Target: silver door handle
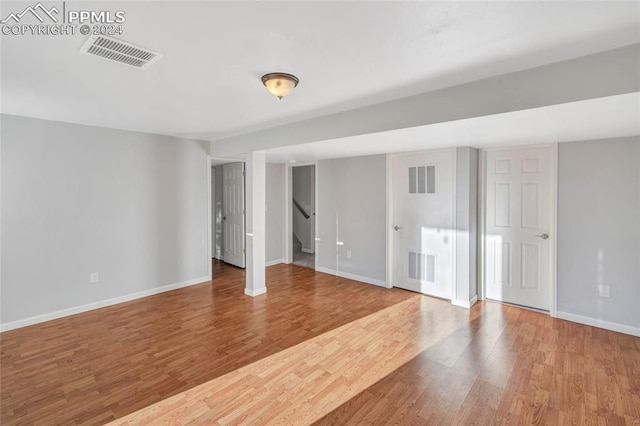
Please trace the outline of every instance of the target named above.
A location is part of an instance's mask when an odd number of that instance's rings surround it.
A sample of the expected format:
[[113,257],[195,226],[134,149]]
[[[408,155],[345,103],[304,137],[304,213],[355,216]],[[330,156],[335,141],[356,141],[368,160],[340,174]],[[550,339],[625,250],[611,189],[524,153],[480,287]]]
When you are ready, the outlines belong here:
[[396,225],[392,228],[396,231],[397,231],[403,228]]
[[544,234],[536,235],[534,236],[541,238],[545,240],[549,238],[549,235],[545,233]]

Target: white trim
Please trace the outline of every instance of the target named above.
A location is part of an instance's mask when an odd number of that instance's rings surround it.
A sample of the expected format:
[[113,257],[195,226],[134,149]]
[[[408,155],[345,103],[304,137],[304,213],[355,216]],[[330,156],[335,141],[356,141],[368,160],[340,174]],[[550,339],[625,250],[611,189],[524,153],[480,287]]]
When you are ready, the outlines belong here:
[[480,149],[478,153],[479,158],[478,169],[478,219],[478,248],[477,267],[478,271],[477,282],[477,291],[479,300],[485,300],[485,283],[486,239],[485,237],[486,233],[486,185],[486,151]]
[[[246,234],[247,226],[247,166],[246,168],[247,160],[245,154],[245,161],[239,162],[242,166],[242,207],[243,211],[242,218],[243,226],[242,231]],[[242,268],[246,270],[247,266],[247,242],[246,237],[242,239],[243,245]],[[223,169],[223,199],[222,203],[223,209],[223,219],[224,217],[224,204],[225,206],[224,197],[224,167]],[[227,240],[223,238],[223,244],[227,244]],[[223,249],[223,258],[224,256],[224,247]],[[265,167],[265,175],[266,173],[266,165]],[[262,207],[266,208],[266,205]],[[252,232],[253,230],[253,224],[252,226]],[[266,195],[266,188],[265,193]],[[253,202],[252,207],[253,209]]]
[[245,288],[244,292],[246,293],[244,294],[252,297],[255,297],[266,293],[267,291],[266,287],[262,287],[264,288],[255,289],[251,290],[252,289]]
[[481,177],[480,181],[479,200],[480,210],[479,210],[481,238],[480,251],[480,256],[481,262],[480,266],[481,274],[479,285],[480,300],[484,300],[486,296],[486,272],[485,268],[486,258],[486,188],[486,165],[487,167],[486,156],[487,152],[492,152],[546,147],[550,147],[550,174],[552,193],[550,198],[551,220],[550,242],[551,246],[550,253],[550,264],[551,286],[550,293],[551,301],[549,313],[550,317],[556,317],[558,313],[557,310],[557,234],[558,194],[558,143],[543,143],[534,145],[501,147],[483,149],[479,152],[481,160],[479,171]]
[[314,166],[315,207],[314,226],[314,249],[307,249],[303,248],[302,251],[308,253],[313,253],[317,252],[319,239],[318,238],[318,213],[319,209],[318,202],[319,197],[318,192],[319,170],[318,161],[312,162],[303,162],[285,165],[285,253],[284,263],[289,264],[293,262],[293,246],[292,241],[293,237],[292,214],[292,198],[293,190],[292,185],[293,181],[292,174],[293,167]]
[[586,325],[635,336],[640,337],[640,328],[622,324],[607,321],[595,318],[588,317],[570,313],[559,311],[557,311],[557,318]]
[[32,325],[64,317],[106,307],[133,300],[138,299],[173,290],[210,281],[208,277],[205,276],[177,283],[154,288],[113,298],[78,306],[15,321],[7,323],[0,324],[0,332],[7,331]]
[[318,272],[336,276],[352,280],[387,288],[387,284],[383,281],[357,275],[343,272],[342,271],[338,272],[334,270],[327,268],[316,266],[316,272]]
[[282,259],[278,259],[265,262],[265,267],[273,266],[279,264],[286,263],[285,260],[286,259],[280,258]]
[[558,158],[559,145],[557,142],[552,144],[551,153],[551,166],[552,179],[551,184],[552,188],[551,192],[552,202],[551,235],[551,266],[551,300],[549,313],[551,317],[557,317],[557,270],[558,220],[558,206],[559,202],[558,197],[559,156]]
[[[314,220],[314,231],[313,248],[314,254],[318,253],[319,248],[318,246],[321,239],[318,235],[319,227],[318,215],[319,207],[319,190],[318,192],[319,180],[318,178],[319,174],[319,163],[314,161]],[[314,269],[316,268],[318,256],[316,255],[314,258]]]
[[469,309],[478,301],[478,296],[476,295],[471,299],[467,301],[465,300],[451,300],[451,304],[455,306],[461,307]]
[[393,278],[394,247],[393,240],[394,242],[393,219],[393,182],[392,177],[393,169],[392,156],[388,154],[385,155],[386,163],[386,223],[387,227],[386,238],[386,288],[392,288]]
[[[458,226],[457,207],[458,209],[457,200],[457,185],[458,181],[457,177],[457,173],[458,147],[453,148],[452,181],[452,213],[453,237],[451,238],[452,248],[452,277],[451,300],[452,303],[458,299],[458,278],[457,271],[458,261],[457,242]],[[468,285],[466,292],[467,296],[469,292]],[[466,266],[470,268],[470,264]]]
[[301,248],[301,251],[305,253],[312,254],[314,254],[315,253],[313,249]]
[[284,238],[285,242],[285,252],[284,254],[286,263],[291,263],[293,260],[293,247],[292,240],[293,236],[292,215],[292,204],[291,200],[292,196],[292,167],[289,165],[285,165],[284,187],[285,197],[285,223],[284,221],[285,229],[285,234]]
[[212,279],[213,240],[212,234],[213,230],[212,221],[213,223],[213,208],[212,210],[213,196],[212,191],[214,190],[214,186],[212,184],[212,164],[211,156],[207,154],[207,189],[208,187],[207,196],[207,225],[208,229],[207,246],[207,266],[208,280]]

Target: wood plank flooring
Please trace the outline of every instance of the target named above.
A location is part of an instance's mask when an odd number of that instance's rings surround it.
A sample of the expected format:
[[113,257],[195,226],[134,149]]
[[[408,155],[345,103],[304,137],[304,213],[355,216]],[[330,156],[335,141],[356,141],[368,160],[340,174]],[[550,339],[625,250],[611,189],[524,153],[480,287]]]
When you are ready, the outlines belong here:
[[412,297],[411,293],[380,288],[334,277],[297,266],[278,265],[267,269],[268,294],[254,298],[244,295],[244,271],[216,261],[213,281],[0,334],[0,424],[101,424],[120,417],[338,327]]
[[479,303],[470,310],[454,307],[446,302],[395,289],[389,290],[330,276],[297,266],[279,265],[267,269],[268,294],[254,298],[244,296],[244,273],[236,268],[214,264],[215,281],[1,334],[0,383],[0,424],[102,424],[117,418],[116,424],[185,424],[237,423],[252,424],[525,424],[640,424],[640,338],[558,320],[539,313],[492,303]]
[[491,303],[481,303],[473,308],[467,325],[434,345],[380,381],[319,420],[317,424],[375,423],[380,424],[467,424],[490,425],[499,424],[590,425],[640,425],[640,338],[555,319],[546,315],[518,308]]

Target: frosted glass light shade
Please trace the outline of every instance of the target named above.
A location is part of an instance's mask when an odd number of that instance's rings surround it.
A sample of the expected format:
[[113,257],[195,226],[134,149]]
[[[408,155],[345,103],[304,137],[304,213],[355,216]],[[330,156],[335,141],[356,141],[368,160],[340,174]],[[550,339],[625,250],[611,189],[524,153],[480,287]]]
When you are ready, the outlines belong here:
[[261,80],[269,92],[280,99],[292,92],[299,82],[298,78],[290,74],[284,73],[270,73],[262,76]]

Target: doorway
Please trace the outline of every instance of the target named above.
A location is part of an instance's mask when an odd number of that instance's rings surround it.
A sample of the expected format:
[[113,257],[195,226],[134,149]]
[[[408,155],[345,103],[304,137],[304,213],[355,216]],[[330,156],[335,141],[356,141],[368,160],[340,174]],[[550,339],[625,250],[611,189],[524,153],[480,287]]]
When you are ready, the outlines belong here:
[[392,241],[392,285],[401,288],[445,299],[452,300],[455,271],[455,171],[456,151],[451,149],[445,150],[393,155],[391,159],[392,193],[392,218],[393,222]]
[[486,298],[545,311],[553,311],[554,264],[555,254],[554,216],[555,206],[555,158],[553,146],[545,145],[532,147],[489,150],[484,152],[485,189],[484,194],[484,242],[483,251],[484,289]]
[[315,221],[316,217],[315,170],[315,165],[300,166],[292,167],[291,174],[291,210],[290,214],[291,220],[291,231],[292,263],[304,267],[315,269]]
[[245,221],[245,174],[243,161],[214,165],[212,171],[213,197],[212,218],[213,226],[212,234],[213,242],[213,257],[240,268],[244,268],[246,260]]

